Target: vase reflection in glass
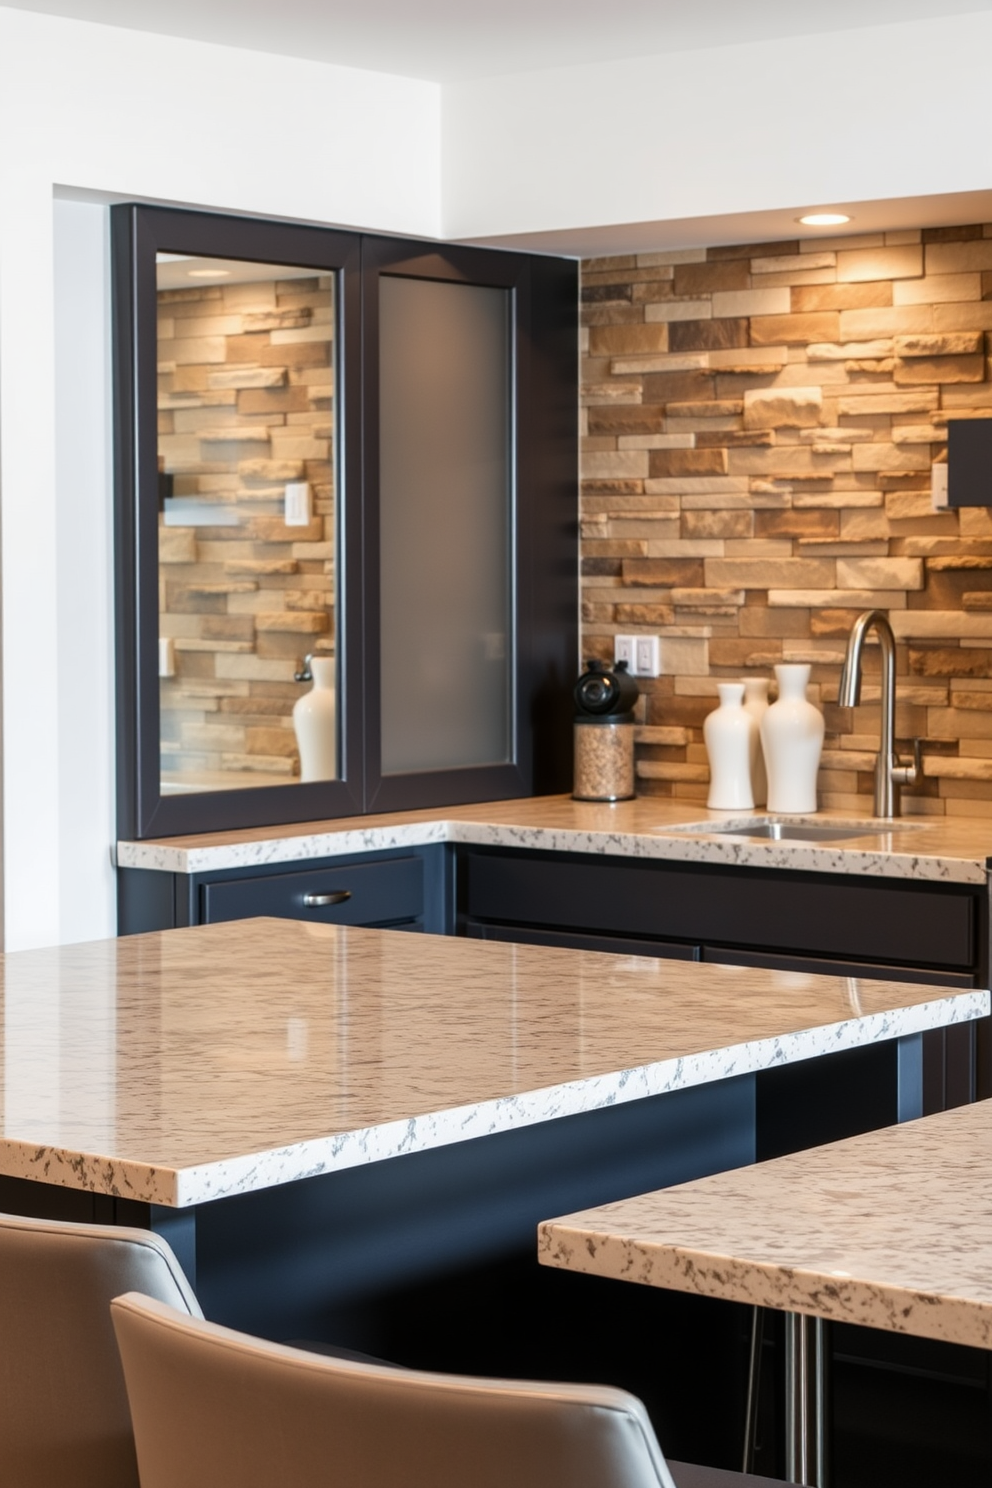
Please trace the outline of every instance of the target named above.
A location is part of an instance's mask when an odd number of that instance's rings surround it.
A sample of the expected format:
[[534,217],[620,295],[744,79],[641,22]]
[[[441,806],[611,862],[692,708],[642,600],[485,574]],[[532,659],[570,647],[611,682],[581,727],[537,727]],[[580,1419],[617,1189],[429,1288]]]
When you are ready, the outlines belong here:
[[811,669],[808,664],[782,664],[775,667],[779,693],[778,700],[769,707],[761,723],[761,737],[768,780],[767,806],[770,811],[785,814],[814,813],[817,809],[817,779],[825,727],[822,713],[805,697]]
[[306,660],[313,680],[313,688],[298,699],[293,708],[293,723],[300,755],[300,779],[304,782],[335,779],[337,775],[336,720],[336,663],[334,658],[313,656]]

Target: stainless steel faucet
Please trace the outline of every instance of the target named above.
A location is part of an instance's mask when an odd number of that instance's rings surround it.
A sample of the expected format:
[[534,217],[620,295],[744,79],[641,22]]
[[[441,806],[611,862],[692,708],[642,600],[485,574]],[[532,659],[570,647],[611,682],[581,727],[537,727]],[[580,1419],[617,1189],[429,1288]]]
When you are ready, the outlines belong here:
[[874,774],[874,799],[873,810],[876,817],[888,818],[899,815],[899,786],[915,784],[921,773],[920,739],[913,740],[914,758],[911,765],[901,764],[894,752],[895,681],[895,640],[890,624],[885,614],[877,609],[861,613],[855,622],[850,635],[840,683],[839,704],[846,707],[856,706],[860,699],[863,648],[868,630],[875,629],[882,655],[881,692],[881,734]]

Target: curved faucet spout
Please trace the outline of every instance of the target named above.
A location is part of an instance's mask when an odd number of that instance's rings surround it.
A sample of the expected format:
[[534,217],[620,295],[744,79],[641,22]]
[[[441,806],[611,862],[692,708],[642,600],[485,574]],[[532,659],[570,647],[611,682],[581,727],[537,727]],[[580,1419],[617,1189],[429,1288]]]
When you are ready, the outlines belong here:
[[879,751],[876,760],[874,779],[874,815],[881,817],[891,817],[898,814],[897,783],[914,784],[918,773],[913,767],[900,766],[894,752],[895,685],[895,639],[887,616],[881,610],[870,610],[861,614],[852,627],[841,677],[838,701],[841,706],[855,707],[860,699],[864,643],[870,630],[876,631],[882,655],[881,688],[881,722]]

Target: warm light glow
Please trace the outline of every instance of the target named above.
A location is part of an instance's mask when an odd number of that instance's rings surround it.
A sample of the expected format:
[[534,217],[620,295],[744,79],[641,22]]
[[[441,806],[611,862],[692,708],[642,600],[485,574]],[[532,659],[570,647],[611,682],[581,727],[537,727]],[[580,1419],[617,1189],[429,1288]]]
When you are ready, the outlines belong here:
[[824,212],[808,214],[796,219],[803,225],[814,227],[825,227],[842,225],[852,221],[851,217],[845,214]]
[[221,278],[230,276],[230,271],[225,269],[192,269],[187,271],[187,277],[207,279]]

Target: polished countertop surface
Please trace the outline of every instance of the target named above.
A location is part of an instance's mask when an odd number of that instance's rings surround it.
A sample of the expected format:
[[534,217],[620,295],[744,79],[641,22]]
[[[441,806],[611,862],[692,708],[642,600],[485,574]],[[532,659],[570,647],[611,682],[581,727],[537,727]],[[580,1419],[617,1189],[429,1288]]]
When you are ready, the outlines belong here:
[[[887,823],[848,813],[826,812],[810,817],[780,819],[790,826],[837,827],[844,835],[825,840],[766,841],[738,833],[737,827],[769,820],[766,812],[717,812],[697,805],[646,797],[614,804],[577,802],[568,796],[552,796],[158,839],[117,844],[118,866],[187,873],[301,863],[335,856],[447,842],[752,867],[890,877],[910,880],[985,884],[992,847],[992,821],[907,816]],[[736,829],[732,835],[720,835],[728,826]]]
[[541,1261],[552,1266],[989,1349],[992,1345],[992,1102],[984,1102],[547,1222],[539,1228]]
[[0,1173],[161,1204],[183,1206],[678,1089],[984,1016],[991,1005],[989,992],[769,971],[259,918],[9,955],[3,958]]

